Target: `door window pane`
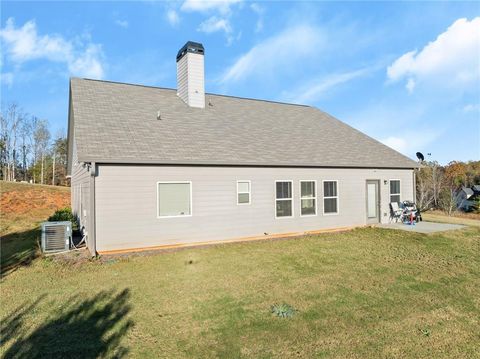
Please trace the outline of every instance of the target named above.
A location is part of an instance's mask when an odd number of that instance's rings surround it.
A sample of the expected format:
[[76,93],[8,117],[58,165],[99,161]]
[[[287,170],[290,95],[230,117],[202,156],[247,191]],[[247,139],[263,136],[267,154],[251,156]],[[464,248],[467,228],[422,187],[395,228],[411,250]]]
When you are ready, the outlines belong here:
[[368,183],[367,186],[367,208],[368,216],[369,218],[373,218],[377,217],[377,204],[376,206],[377,198],[376,200],[377,195],[376,193],[377,191],[376,186],[377,188],[376,184],[372,183]]

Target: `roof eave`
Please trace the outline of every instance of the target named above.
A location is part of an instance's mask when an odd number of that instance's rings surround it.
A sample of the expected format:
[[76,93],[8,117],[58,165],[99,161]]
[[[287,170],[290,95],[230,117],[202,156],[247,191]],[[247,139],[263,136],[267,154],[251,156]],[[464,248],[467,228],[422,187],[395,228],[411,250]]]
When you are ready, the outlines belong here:
[[78,161],[87,163],[92,162],[99,164],[126,165],[148,165],[171,166],[210,166],[215,167],[219,166],[224,167],[273,167],[296,168],[326,168],[369,169],[404,169],[413,170],[420,167],[418,164],[401,166],[377,166],[339,165],[330,165],[314,164],[310,163],[306,164],[274,163],[265,164],[257,163],[250,163],[246,162],[242,163],[235,163],[216,161],[174,161],[144,160],[146,159],[138,160],[134,159],[128,160],[122,160],[81,157]]

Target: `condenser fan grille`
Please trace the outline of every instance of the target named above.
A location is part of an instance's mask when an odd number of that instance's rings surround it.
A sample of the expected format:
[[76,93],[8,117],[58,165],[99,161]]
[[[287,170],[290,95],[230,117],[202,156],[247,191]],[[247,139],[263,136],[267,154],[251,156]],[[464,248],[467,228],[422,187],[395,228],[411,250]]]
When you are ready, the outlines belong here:
[[71,222],[43,222],[42,225],[42,250],[45,252],[57,252],[62,251],[69,250],[70,246],[71,234]]

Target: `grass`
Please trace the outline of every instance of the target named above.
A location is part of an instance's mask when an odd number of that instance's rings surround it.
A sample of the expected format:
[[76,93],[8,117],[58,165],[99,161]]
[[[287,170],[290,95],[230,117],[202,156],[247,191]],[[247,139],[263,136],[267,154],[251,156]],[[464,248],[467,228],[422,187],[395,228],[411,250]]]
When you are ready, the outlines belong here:
[[447,223],[460,224],[480,227],[480,215],[475,215],[471,214],[469,215],[461,214],[449,216],[444,213],[440,211],[430,211],[422,213],[422,216],[425,221]]
[[[480,228],[469,227],[462,230],[429,235],[383,229],[366,228],[340,233],[315,235],[294,239],[220,245],[152,255],[135,255],[88,261],[67,265],[51,257],[34,259],[31,264],[7,275],[1,282],[0,320],[2,324],[2,354],[6,357],[73,357],[218,358],[313,358],[383,358],[388,357],[443,358],[480,357]],[[274,315],[271,307],[276,304],[285,304],[295,309],[295,315],[285,317]]]

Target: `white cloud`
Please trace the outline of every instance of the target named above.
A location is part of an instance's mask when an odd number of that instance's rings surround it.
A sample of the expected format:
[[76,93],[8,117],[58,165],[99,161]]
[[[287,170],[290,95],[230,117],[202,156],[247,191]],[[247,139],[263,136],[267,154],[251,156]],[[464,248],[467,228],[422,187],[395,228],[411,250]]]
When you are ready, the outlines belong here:
[[[212,16],[200,24],[196,31],[204,32],[208,34],[220,31],[224,32],[227,40],[227,45],[231,45],[234,39],[234,37],[232,34],[233,31],[230,23],[228,19],[224,18],[219,18],[215,16]],[[241,33],[238,35],[241,36]]]
[[200,24],[197,30],[198,31],[206,33],[211,33],[219,31],[222,31],[228,34],[232,32],[232,29],[230,24],[228,20],[223,18],[219,18],[215,16],[211,17]]
[[413,78],[409,78],[406,85],[406,89],[407,89],[409,93],[413,93],[414,89],[416,85],[416,83],[414,79]]
[[419,131],[403,130],[398,132],[398,134],[394,136],[390,136],[379,140],[379,141],[388,146],[405,155],[410,156],[414,158],[416,152],[428,150],[429,146],[440,136],[440,133],[434,131],[419,133]]
[[381,140],[382,143],[396,150],[397,151],[404,153],[406,152],[408,148],[408,144],[406,139],[404,138],[392,136]]
[[13,73],[9,72],[5,72],[7,73],[1,73],[0,75],[1,83],[5,85],[9,88],[13,85],[14,77]]
[[328,91],[337,86],[368,74],[375,68],[365,68],[353,71],[333,74],[313,81],[309,81],[307,85],[302,86],[290,92],[292,94],[284,96],[287,101],[298,103],[311,103],[317,100]]
[[198,0],[185,0],[180,9],[187,12],[191,12],[212,13],[216,14],[201,22],[197,29],[197,31],[203,32],[209,34],[217,32],[223,32],[227,40],[227,45],[230,45],[236,37],[233,34],[233,28],[230,21],[232,14],[232,7],[237,4],[241,4],[242,0],[216,0],[212,1]]
[[217,11],[225,15],[230,14],[232,6],[241,2],[243,0],[216,0],[212,1],[208,0],[187,0],[182,4],[181,9],[182,11],[193,12],[202,12]]
[[104,74],[103,66],[99,59],[102,57],[101,45],[89,44],[84,53],[74,59],[69,63],[69,67],[70,71],[74,74],[80,74],[83,76],[94,78],[102,78]]
[[262,75],[275,72],[280,68],[294,65],[298,66],[300,60],[317,51],[323,41],[323,36],[319,29],[308,25],[299,25],[299,26],[288,28],[276,36],[271,37],[251,48],[248,52],[244,54],[230,67],[225,71],[220,80],[221,83],[235,82],[246,78],[253,75]]
[[175,26],[179,24],[180,20],[178,13],[173,9],[169,9],[166,14],[168,22],[169,22],[171,26]]
[[468,104],[463,107],[463,112],[467,113],[480,111],[480,104]]
[[121,20],[117,19],[116,21],[115,19],[115,24],[123,28],[128,28],[129,24],[130,23],[126,20]]
[[420,51],[416,50],[408,52],[397,59],[387,70],[387,75],[390,80],[397,81],[407,78],[406,88],[411,92],[420,83],[431,83],[440,84],[444,87],[455,86],[467,87],[471,85],[477,86],[480,78],[480,16],[470,20],[463,18],[456,20],[448,29],[427,45]]
[[255,32],[261,32],[263,29],[263,15],[265,11],[265,10],[263,7],[256,3],[252,3],[250,6],[250,7],[254,13],[255,12],[258,16],[258,18],[256,23]]
[[21,27],[16,27],[13,18],[9,18],[4,28],[0,30],[0,38],[3,43],[3,52],[8,55],[10,60],[16,64],[20,65],[25,62],[42,59],[66,64],[70,73],[77,76],[97,78],[102,78],[104,75],[103,53],[100,45],[91,43],[83,44],[79,39],[67,40],[59,35],[39,35],[37,32],[37,27],[34,20],[28,21]]
[[46,58],[53,61],[60,61],[64,58],[65,54],[72,52],[72,44],[66,41],[61,37],[57,35],[49,36],[50,35],[38,36],[35,22],[33,20],[26,23],[20,28],[16,28],[14,22],[13,18],[9,18],[6,23],[6,27],[0,30],[0,37],[6,46],[6,51],[11,56],[12,60],[20,63],[29,60],[41,58]]

